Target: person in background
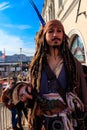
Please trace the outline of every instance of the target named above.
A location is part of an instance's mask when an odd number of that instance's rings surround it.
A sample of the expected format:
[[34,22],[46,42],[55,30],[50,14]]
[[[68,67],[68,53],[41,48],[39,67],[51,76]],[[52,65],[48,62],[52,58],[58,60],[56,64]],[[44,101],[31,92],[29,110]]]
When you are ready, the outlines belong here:
[[28,100],[33,103],[32,104],[28,102],[28,106],[29,110],[28,117],[29,126],[30,130],[81,130],[85,130],[84,113],[86,113],[87,109],[87,89],[85,80],[81,63],[74,57],[68,47],[69,39],[65,32],[64,27],[60,21],[55,19],[47,22],[45,26],[37,33],[36,38],[36,51],[34,56],[31,62],[30,67],[29,73],[30,77],[29,81],[30,85],[28,85],[29,89],[25,87],[21,87],[19,91],[19,96],[21,101],[26,102],[24,101]]
[[23,113],[27,120],[27,108],[25,106],[24,101],[23,103],[20,99],[19,101],[18,95],[18,91],[19,87],[22,87],[23,80],[20,85],[20,82],[17,82],[13,91],[12,95],[12,99],[14,106],[15,104],[15,109],[17,110],[18,118],[18,122],[20,130],[23,130],[23,125],[22,121]]
[[14,79],[13,80],[13,81],[10,85],[9,83],[9,87],[5,88],[2,93],[2,101],[5,105],[11,112],[11,116],[12,126],[13,130],[20,130],[18,126],[17,126],[19,119],[18,121],[18,116],[17,111],[14,104],[13,103],[12,98],[12,94],[16,83]]
[[0,81],[0,102],[1,104],[1,99],[2,91],[3,91],[1,79]]

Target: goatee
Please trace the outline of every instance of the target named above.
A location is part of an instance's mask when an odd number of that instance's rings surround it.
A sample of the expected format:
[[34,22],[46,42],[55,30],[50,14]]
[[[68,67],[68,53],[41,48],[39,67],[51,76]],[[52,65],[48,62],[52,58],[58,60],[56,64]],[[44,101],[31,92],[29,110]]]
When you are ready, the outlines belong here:
[[54,50],[56,49],[60,49],[60,45],[55,44],[55,45],[52,46]]

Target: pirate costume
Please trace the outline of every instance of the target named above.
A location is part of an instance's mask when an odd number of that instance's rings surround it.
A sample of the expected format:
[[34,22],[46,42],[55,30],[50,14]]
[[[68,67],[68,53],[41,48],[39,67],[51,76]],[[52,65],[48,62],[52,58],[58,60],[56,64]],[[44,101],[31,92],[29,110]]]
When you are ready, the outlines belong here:
[[[86,94],[87,90],[86,84],[83,73],[82,67],[80,62],[75,59],[69,50],[67,46],[67,40],[68,36],[65,33],[63,26],[60,21],[56,20],[50,20],[43,29],[39,32],[38,37],[39,40],[36,39],[37,46],[36,48],[36,52],[30,66],[30,83],[32,84],[33,90],[33,95],[34,99],[33,100],[34,104],[32,108],[30,108],[28,116],[29,118],[28,120],[30,129],[39,130],[84,130],[84,114],[83,114],[86,109],[87,105],[87,98]],[[55,70],[53,73],[47,62],[47,46],[44,41],[42,42],[43,38],[50,26],[55,26],[55,25],[60,28],[61,28],[64,34],[64,40],[61,46],[62,54],[62,56],[59,61],[55,68]],[[78,118],[78,110],[80,115]]]

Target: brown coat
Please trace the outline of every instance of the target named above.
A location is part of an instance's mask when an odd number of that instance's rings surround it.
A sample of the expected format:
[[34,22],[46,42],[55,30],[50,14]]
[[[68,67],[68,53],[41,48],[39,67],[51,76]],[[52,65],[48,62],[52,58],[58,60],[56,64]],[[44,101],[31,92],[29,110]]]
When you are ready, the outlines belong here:
[[75,59],[76,66],[76,70],[78,81],[78,86],[76,91],[79,97],[83,102],[85,106],[86,111],[87,109],[87,87],[85,78],[82,66],[80,62]]

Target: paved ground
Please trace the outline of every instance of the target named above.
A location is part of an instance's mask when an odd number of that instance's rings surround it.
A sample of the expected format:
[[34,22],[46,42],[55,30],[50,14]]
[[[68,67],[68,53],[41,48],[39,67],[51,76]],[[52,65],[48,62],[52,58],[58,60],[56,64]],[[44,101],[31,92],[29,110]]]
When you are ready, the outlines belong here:
[[[28,124],[26,120],[25,121],[23,126],[24,130],[28,130]],[[8,128],[7,130],[14,130],[12,128]]]
[[[26,126],[22,127],[25,129],[23,130],[28,130],[28,127]],[[14,130],[12,128],[8,128],[7,130]]]

